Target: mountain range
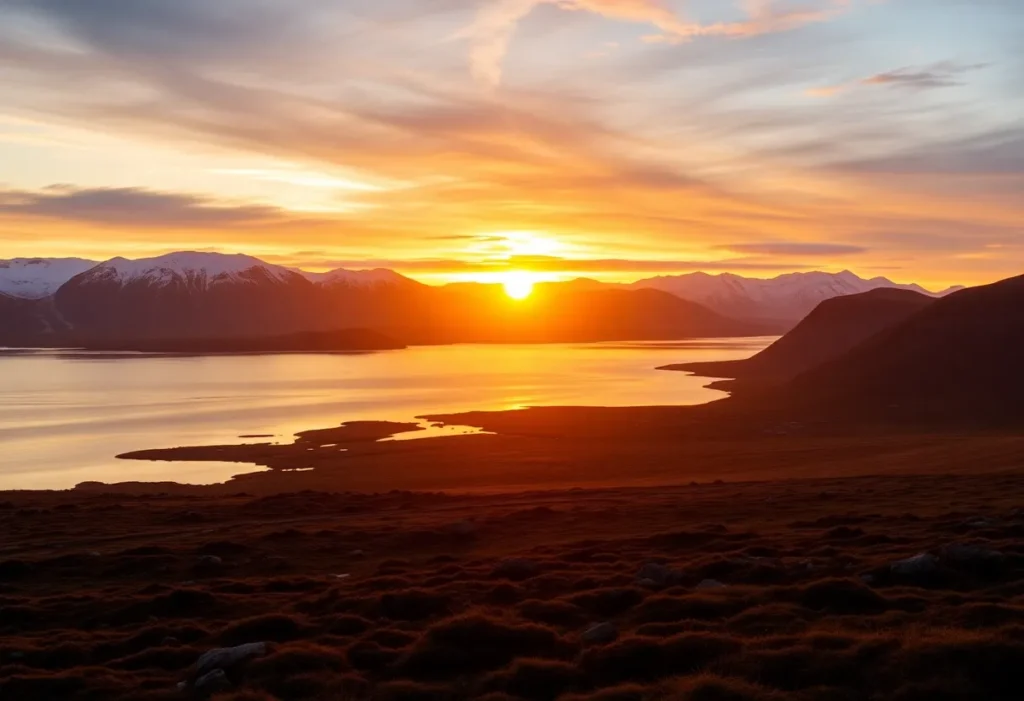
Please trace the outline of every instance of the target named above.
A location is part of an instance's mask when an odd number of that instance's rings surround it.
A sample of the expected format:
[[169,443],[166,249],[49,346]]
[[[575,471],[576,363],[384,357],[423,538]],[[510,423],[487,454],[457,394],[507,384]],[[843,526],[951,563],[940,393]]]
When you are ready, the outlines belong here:
[[815,271],[790,273],[769,279],[748,278],[729,273],[715,275],[699,272],[675,276],[661,276],[636,282],[630,287],[659,289],[704,305],[722,314],[739,319],[753,319],[779,321],[791,324],[803,319],[822,302],[833,298],[864,293],[876,289],[902,289],[933,297],[941,297],[963,288],[954,287],[938,292],[931,292],[916,284],[899,284],[883,277],[864,279],[847,270],[837,273]]
[[0,262],[0,343],[11,345],[44,345],[72,341],[103,343],[142,340],[276,335],[361,328],[385,333],[404,343],[654,340],[709,336],[763,335],[781,333],[791,326],[800,310],[824,299],[867,289],[903,287],[884,279],[864,280],[851,273],[798,273],[765,280],[697,273],[617,285],[584,281],[538,285],[527,305],[511,303],[496,285],[466,284],[429,287],[389,270],[309,272],[271,264],[250,256],[200,252],[182,252],[138,260],[119,258],[100,263],[79,259],[18,259]]

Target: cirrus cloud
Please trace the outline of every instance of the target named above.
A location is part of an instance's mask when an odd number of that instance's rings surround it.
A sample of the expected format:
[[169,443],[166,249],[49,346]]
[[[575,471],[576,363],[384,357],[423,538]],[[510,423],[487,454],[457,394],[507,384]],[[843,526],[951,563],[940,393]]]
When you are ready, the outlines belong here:
[[744,37],[792,30],[808,24],[826,21],[848,9],[854,0],[825,0],[824,6],[811,8],[780,8],[776,0],[744,0],[740,3],[746,14],[745,20],[705,23],[680,15],[658,0],[495,0],[479,12],[474,23],[463,34],[471,40],[471,66],[474,77],[486,85],[495,86],[501,82],[503,62],[519,23],[535,9],[543,5],[554,5],[564,10],[589,12],[605,18],[653,26],[660,32],[643,38],[647,43],[679,43],[701,36]]

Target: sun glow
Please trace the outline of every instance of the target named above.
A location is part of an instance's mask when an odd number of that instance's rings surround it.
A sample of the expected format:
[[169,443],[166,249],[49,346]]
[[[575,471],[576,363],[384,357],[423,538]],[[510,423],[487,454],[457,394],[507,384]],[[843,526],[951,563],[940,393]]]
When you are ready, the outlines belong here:
[[530,296],[533,291],[535,280],[529,273],[517,272],[505,274],[503,281],[504,291],[509,297],[515,300],[522,300]]

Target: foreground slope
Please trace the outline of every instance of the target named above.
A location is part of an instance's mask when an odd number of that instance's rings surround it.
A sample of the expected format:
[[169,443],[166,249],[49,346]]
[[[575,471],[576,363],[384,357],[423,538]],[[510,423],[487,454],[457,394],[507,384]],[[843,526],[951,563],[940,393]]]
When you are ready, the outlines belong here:
[[914,291],[885,288],[880,288],[866,293],[835,298],[823,302],[792,330],[766,349],[746,360],[672,365],[662,369],[687,371],[711,377],[727,377],[741,382],[717,385],[731,390],[782,383],[806,371],[839,357],[877,334],[898,324],[935,302],[934,298]]
[[[212,697],[218,701],[804,701],[1018,701],[1024,660],[1024,516],[1018,506],[1024,477],[1017,475],[889,477],[467,496],[386,491],[376,494],[306,492],[256,497],[245,493],[130,496],[90,491],[0,494],[0,697],[20,701],[167,701]],[[222,659],[199,670],[195,663],[209,650],[242,645],[245,661]]]

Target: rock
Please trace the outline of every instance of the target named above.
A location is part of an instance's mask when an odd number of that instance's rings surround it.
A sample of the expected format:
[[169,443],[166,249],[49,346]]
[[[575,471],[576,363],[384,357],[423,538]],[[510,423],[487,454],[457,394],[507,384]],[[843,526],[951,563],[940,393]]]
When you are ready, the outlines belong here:
[[986,518],[980,518],[967,522],[966,525],[971,528],[992,528],[998,525],[997,522],[992,519]]
[[660,587],[668,586],[678,583],[682,577],[681,573],[673,570],[666,566],[656,563],[648,563],[641,568],[637,576],[638,582],[649,581],[653,586]]
[[502,561],[496,566],[492,572],[492,577],[509,579],[515,581],[524,580],[533,576],[539,572],[540,568],[538,563],[531,560],[520,558],[511,558]]
[[161,643],[161,647],[178,647],[181,645],[180,641],[176,638],[169,636],[163,639]]
[[936,556],[929,553],[921,553],[912,557],[894,562],[890,564],[890,571],[894,574],[902,576],[913,576],[930,574],[938,570],[939,560]]
[[726,585],[718,580],[710,579],[705,579],[696,585],[695,589],[700,590],[716,589],[725,587]]
[[616,626],[610,622],[603,622],[592,626],[585,631],[581,636],[581,640],[586,644],[593,645],[606,644],[612,642],[618,638],[618,631]]
[[231,689],[232,685],[223,669],[214,669],[196,680],[192,686],[194,693],[203,696],[210,696],[217,693]]
[[349,552],[349,557],[356,558],[361,558],[365,557],[365,552],[360,549],[356,549]]
[[224,563],[222,558],[214,555],[204,555],[199,558],[196,564],[197,568],[208,571],[215,570],[222,568]]
[[876,580],[875,576],[871,574],[862,574],[859,578],[865,585],[870,586],[874,584]]
[[637,580],[637,585],[646,588],[651,589],[658,588],[658,584],[653,580],[645,578]]
[[263,642],[245,644],[229,648],[221,648],[210,650],[202,655],[195,664],[192,675],[194,679],[198,679],[215,670],[227,670],[236,665],[249,659],[267,654],[268,644]]
[[955,563],[964,564],[993,563],[1000,561],[1004,557],[1002,553],[979,546],[962,543],[954,543],[944,547],[941,551],[941,555],[945,559]]

